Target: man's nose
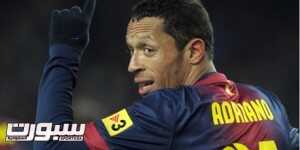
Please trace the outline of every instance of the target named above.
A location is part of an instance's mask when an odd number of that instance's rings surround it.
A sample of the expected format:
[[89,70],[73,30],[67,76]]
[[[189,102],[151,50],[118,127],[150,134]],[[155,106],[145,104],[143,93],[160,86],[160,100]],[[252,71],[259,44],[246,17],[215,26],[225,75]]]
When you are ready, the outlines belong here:
[[135,51],[131,56],[130,61],[128,66],[128,70],[130,73],[134,73],[137,72],[142,69],[142,66],[141,61],[137,53]]

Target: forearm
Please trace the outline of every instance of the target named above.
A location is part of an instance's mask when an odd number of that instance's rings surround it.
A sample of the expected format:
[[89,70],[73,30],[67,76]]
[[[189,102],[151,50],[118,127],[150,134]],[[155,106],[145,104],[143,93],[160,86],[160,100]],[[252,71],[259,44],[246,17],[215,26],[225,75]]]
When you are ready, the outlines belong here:
[[[72,122],[73,118],[72,109],[71,107],[72,103],[72,91],[76,84],[77,72],[78,72],[79,60],[75,52],[74,54],[74,49],[69,46],[65,45],[55,45],[50,48],[49,60],[45,66],[40,84],[38,96],[37,112],[36,117],[36,122],[46,122],[59,123],[57,124],[64,123],[68,123]],[[60,53],[64,51],[64,54]]]
[[[72,123],[73,119],[72,102],[72,92],[76,85],[77,74],[80,61],[77,56],[76,51],[72,48],[66,45],[55,45],[50,48],[49,60],[45,66],[40,84],[38,96],[37,113],[36,118],[36,122],[50,122],[55,124]],[[51,149],[63,149],[61,150],[70,149],[77,150],[87,149],[86,145],[83,141],[77,142],[63,142],[51,141],[49,142],[36,142],[34,145],[34,149],[38,150]]]

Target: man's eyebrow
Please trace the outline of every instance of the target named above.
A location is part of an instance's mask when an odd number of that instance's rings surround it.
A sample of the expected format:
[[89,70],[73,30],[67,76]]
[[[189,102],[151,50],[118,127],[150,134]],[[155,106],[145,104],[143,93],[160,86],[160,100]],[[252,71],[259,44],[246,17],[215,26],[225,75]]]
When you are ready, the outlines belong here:
[[[149,45],[144,41],[139,41],[141,42],[137,42],[135,46],[139,48],[143,47],[147,45]],[[133,49],[133,46],[129,43],[127,43],[127,47],[130,49]]]
[[148,41],[141,41],[137,42],[135,46],[130,45],[132,44],[127,43],[127,46],[129,50],[133,50],[134,48],[135,47],[139,49],[143,48],[147,46],[156,47],[155,44],[147,42]]
[[[126,40],[127,48],[133,50],[131,49],[138,48],[144,48],[145,46],[158,47],[158,46],[153,35],[149,34],[142,34],[137,37],[134,37],[139,39],[136,42],[132,43],[131,43],[129,39],[127,39]],[[127,34],[127,38],[129,38],[130,35],[128,35]]]
[[137,46],[138,48],[142,48],[146,46],[147,45],[149,45],[143,41],[142,41],[138,43]]

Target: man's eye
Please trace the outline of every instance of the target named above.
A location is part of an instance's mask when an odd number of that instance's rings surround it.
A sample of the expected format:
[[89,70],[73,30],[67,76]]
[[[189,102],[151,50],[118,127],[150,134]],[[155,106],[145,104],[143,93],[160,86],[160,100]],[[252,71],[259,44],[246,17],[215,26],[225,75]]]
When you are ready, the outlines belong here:
[[144,48],[144,53],[146,56],[150,56],[149,57],[154,55],[156,51],[152,49],[148,48]]

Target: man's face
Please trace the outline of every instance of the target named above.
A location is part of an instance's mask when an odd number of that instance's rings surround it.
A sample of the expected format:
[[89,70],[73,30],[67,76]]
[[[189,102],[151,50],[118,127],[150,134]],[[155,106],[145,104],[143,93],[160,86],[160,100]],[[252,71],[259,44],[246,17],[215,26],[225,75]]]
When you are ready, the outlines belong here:
[[128,25],[127,33],[126,37],[128,46],[130,50],[131,54],[130,63],[129,61],[128,71],[134,74],[134,82],[138,84],[139,88],[139,94],[144,95],[148,93],[159,89],[166,88],[173,88],[183,84],[184,80],[184,69],[185,63],[184,58],[181,52],[177,49],[174,38],[168,34],[163,30],[163,19],[155,17],[145,17],[138,21],[130,21]]

